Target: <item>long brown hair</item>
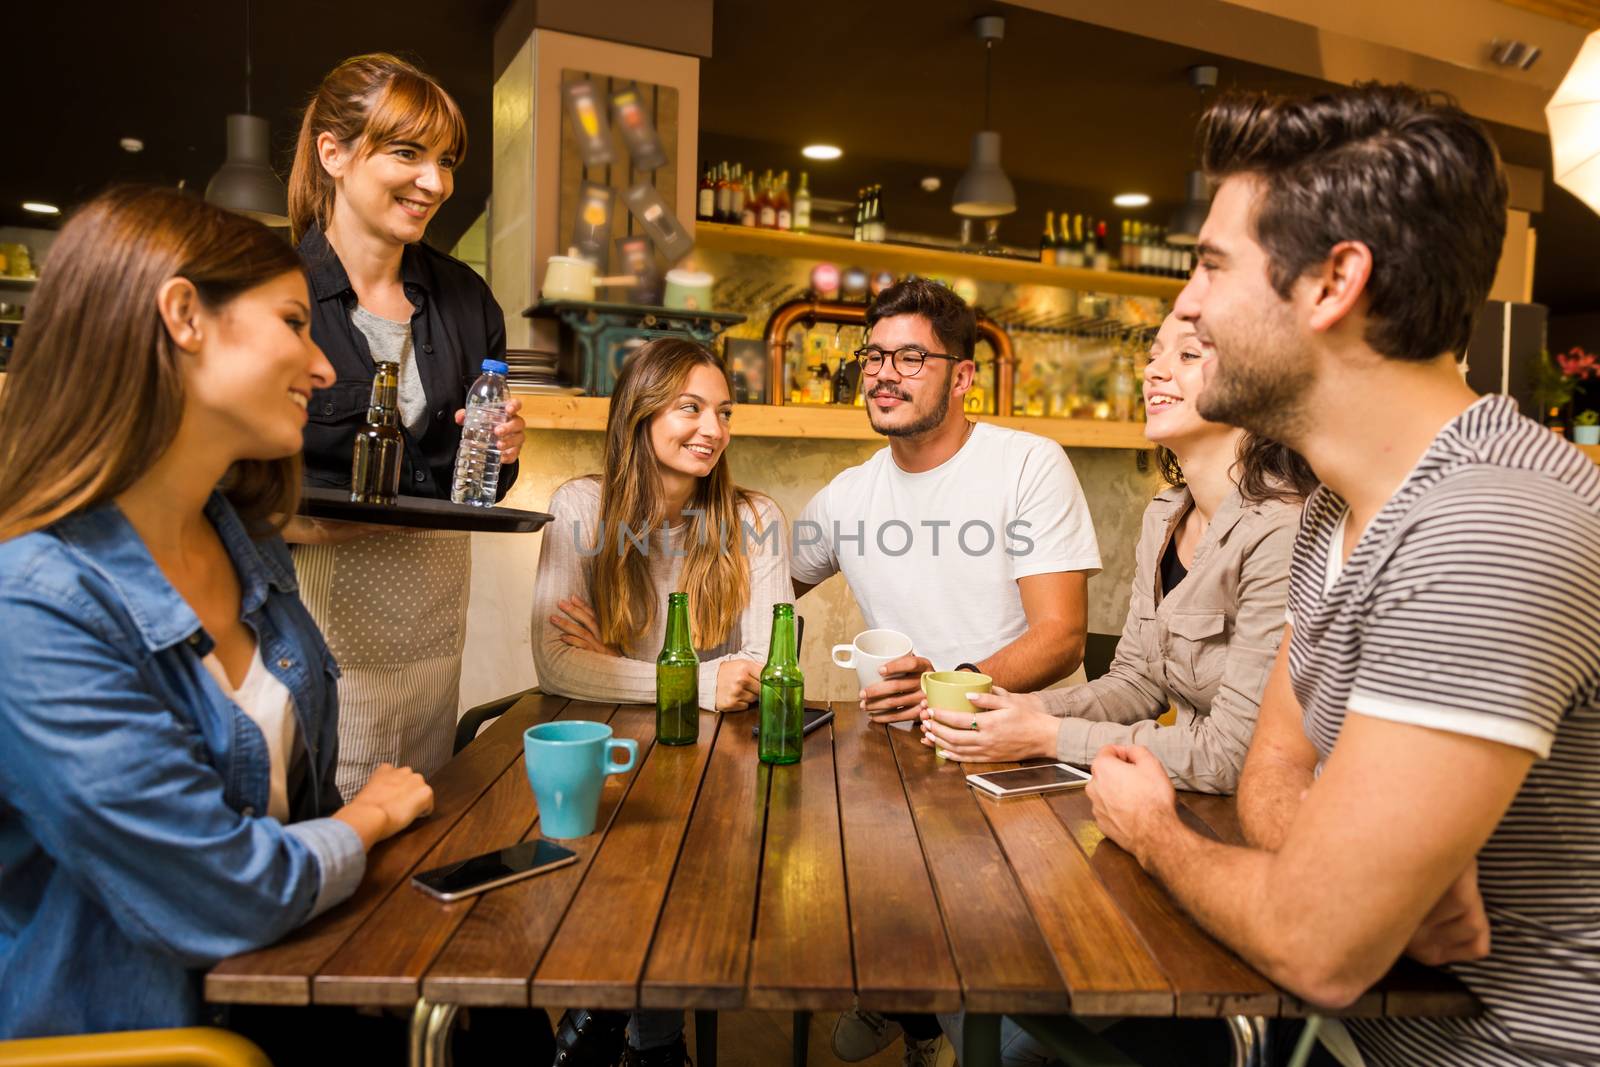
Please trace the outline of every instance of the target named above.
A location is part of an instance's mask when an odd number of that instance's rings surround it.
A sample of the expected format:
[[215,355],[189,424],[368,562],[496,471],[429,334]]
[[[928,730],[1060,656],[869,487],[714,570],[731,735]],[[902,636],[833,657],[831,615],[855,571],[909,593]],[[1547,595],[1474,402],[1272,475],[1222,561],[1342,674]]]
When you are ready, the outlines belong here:
[[[0,402],[0,541],[16,537],[108,500],[130,487],[175,440],[186,398],[178,355],[157,308],[158,289],[171,278],[184,277],[194,285],[204,306],[215,311],[243,292],[301,267],[293,249],[263,225],[174,190],[126,186],[102,194],[81,208],[62,230],[52,248],[19,337]],[[260,532],[272,515],[293,515],[300,492],[299,454],[276,460],[240,460],[230,470],[221,487],[247,523]]]
[[[652,420],[680,395],[691,372],[698,366],[712,367],[728,382],[728,370],[715,355],[697,343],[679,338],[659,338],[642,346],[628,358],[619,376],[609,406],[601,483],[600,519],[592,563],[592,586],[602,639],[608,644],[626,645],[654,624],[657,597],[649,576],[649,559],[623,529],[659,531],[666,516],[664,493],[650,432]],[[689,506],[700,511],[685,534],[684,557],[676,589],[688,593],[691,626],[697,648],[715,647],[726,639],[749,600],[749,566],[742,535],[741,510],[748,513],[752,527],[759,518],[756,495],[733,484],[725,451],[709,474],[699,481]]]
[[304,110],[288,187],[288,207],[292,237],[296,244],[314,223],[325,229],[331,219],[335,193],[334,181],[322,166],[317,148],[318,135],[327,131],[345,148],[365,157],[396,140],[442,141],[459,166],[467,150],[467,125],[456,103],[432,77],[400,58],[383,52],[347,58],[326,75]]
[[[1245,431],[1240,438],[1235,463],[1230,473],[1245,503],[1250,504],[1276,500],[1292,503],[1302,503],[1318,485],[1319,481],[1307,462],[1299,453],[1273,440]],[[1156,456],[1159,473],[1169,486],[1183,487],[1186,483],[1176,455],[1164,446],[1156,446]]]

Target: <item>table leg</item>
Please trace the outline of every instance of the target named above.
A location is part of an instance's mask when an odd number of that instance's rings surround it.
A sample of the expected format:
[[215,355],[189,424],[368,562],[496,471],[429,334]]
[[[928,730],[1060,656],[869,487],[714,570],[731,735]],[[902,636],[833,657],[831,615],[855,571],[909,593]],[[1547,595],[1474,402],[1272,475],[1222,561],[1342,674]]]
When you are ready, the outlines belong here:
[[962,1022],[962,1044],[959,1060],[962,1067],[1000,1067],[1000,1033],[1001,1015],[968,1013]]
[[696,1061],[699,1067],[717,1067],[717,1013],[713,1011],[700,1011],[695,1011]]
[[794,1011],[793,1016],[793,1067],[807,1067],[809,1039],[809,1029],[812,1016],[811,1011]]
[[1241,1015],[1228,1016],[1226,1021],[1233,1046],[1233,1067],[1261,1067],[1261,1051],[1256,1028],[1252,1019]]
[[415,1004],[410,1023],[408,1051],[408,1067],[423,1067],[424,1063],[428,1023],[431,1015],[432,1004],[420,997]]

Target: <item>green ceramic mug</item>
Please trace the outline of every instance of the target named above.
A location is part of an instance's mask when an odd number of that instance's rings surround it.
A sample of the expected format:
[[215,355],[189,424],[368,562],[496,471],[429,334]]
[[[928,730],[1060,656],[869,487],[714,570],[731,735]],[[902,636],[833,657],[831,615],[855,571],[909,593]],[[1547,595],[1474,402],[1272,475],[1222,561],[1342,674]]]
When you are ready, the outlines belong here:
[[976,715],[981,709],[976,708],[967,699],[967,694],[974,692],[989,693],[992,687],[992,677],[972,671],[937,671],[922,673],[919,686],[927,699],[930,708]]

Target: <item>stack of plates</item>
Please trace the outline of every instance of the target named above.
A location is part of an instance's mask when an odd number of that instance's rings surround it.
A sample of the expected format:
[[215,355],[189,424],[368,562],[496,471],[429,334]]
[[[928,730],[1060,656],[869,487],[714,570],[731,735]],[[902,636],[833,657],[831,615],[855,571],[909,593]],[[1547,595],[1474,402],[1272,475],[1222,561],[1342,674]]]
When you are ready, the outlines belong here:
[[580,395],[582,390],[565,386],[560,381],[559,358],[558,353],[528,349],[508,349],[506,361],[508,365],[508,382],[523,392],[546,393],[556,395]]

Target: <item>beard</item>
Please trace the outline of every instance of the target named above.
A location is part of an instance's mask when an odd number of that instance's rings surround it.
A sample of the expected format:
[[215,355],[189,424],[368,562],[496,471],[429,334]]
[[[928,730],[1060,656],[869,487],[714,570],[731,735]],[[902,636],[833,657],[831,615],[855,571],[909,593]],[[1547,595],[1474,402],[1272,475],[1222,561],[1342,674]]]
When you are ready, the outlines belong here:
[[870,406],[871,399],[879,392],[907,401],[911,400],[909,395],[895,387],[886,385],[877,387],[868,394],[869,421],[875,431],[885,436],[900,437],[911,437],[926,433],[938,427],[945,419],[948,412],[950,379],[954,364],[947,374],[944,388],[939,391],[931,409],[921,412],[908,424],[887,427],[879,425],[877,411]]
[[1226,340],[1215,338],[1217,353],[1214,369],[1196,400],[1196,411],[1203,419],[1243,428],[1260,436],[1289,443],[1305,424],[1304,403],[1316,379],[1309,354],[1299,340],[1291,308],[1285,302]]

